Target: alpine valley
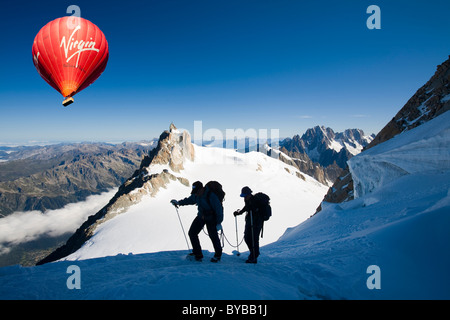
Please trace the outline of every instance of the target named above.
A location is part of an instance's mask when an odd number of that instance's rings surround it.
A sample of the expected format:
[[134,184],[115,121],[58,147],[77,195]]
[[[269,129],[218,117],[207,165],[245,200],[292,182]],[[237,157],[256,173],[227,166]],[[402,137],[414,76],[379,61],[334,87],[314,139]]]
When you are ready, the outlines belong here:
[[[139,166],[143,156],[156,145],[157,140],[128,142],[118,144],[104,143],[64,143],[48,145],[18,146],[4,146],[0,148],[0,266],[19,263],[23,265],[32,265],[44,255],[64,243],[77,226],[72,224],[90,215],[89,210],[94,210],[103,199],[102,193],[107,194],[124,182]],[[54,218],[65,214],[65,218]]]
[[143,156],[156,145],[157,141],[126,142],[120,144],[98,143],[64,143],[41,146],[6,146],[0,147],[0,216],[4,217],[16,211],[45,210],[62,208],[66,204],[84,200],[87,196],[104,192],[121,184],[134,172],[139,165]]

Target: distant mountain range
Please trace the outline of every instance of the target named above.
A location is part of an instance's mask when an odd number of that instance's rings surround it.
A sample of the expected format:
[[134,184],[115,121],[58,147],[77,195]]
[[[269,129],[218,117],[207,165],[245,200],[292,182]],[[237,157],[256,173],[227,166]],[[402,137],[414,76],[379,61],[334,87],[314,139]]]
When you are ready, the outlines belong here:
[[84,200],[87,196],[100,193],[116,187],[125,181],[139,166],[143,156],[149,152],[155,145],[156,141],[143,141],[134,143],[128,142],[120,144],[96,143],[76,143],[39,146],[0,147],[0,217],[19,211],[58,209],[69,203]]

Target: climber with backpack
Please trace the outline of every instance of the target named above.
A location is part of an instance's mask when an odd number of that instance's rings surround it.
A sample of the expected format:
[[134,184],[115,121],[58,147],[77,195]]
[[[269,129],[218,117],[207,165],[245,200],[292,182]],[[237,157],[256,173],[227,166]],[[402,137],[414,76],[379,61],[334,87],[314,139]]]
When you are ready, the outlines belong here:
[[260,254],[259,243],[259,236],[263,229],[264,221],[267,221],[271,215],[270,198],[265,194],[260,192],[253,195],[251,189],[247,186],[242,188],[240,196],[244,198],[245,205],[242,210],[237,210],[233,213],[235,217],[244,213],[247,212],[245,219],[245,224],[244,239],[249,249],[250,253],[248,259],[244,262],[255,264],[257,263],[257,259]]
[[187,259],[194,259],[197,261],[202,261],[203,255],[200,243],[198,236],[205,225],[209,236],[212,242],[215,252],[214,256],[211,260],[211,262],[216,262],[220,261],[222,254],[222,248],[218,233],[222,228],[221,224],[223,220],[223,209],[222,202],[225,195],[219,182],[213,181],[208,182],[205,186],[199,181],[193,182],[191,195],[179,201],[175,200],[170,201],[175,207],[187,205],[197,205],[198,209],[197,216],[193,221],[189,230],[188,234],[193,248]]

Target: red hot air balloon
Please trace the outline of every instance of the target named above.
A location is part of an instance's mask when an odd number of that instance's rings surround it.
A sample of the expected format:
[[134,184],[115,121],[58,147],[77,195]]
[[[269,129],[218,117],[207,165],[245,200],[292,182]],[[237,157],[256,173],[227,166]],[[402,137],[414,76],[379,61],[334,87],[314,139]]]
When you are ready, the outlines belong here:
[[85,19],[78,17],[69,16],[56,19],[48,23],[39,31],[34,40],[32,48],[33,61],[36,68],[42,78],[65,97],[63,104],[65,107],[73,102],[73,96],[91,84],[101,75],[105,68],[109,57],[108,44],[103,33],[96,25]]

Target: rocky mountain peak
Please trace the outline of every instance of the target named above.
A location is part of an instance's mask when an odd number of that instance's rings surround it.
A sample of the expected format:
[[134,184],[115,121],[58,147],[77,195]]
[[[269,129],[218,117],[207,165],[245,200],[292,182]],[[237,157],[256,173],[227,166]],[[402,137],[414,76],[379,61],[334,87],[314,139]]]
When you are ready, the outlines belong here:
[[334,131],[330,128],[327,128],[323,126],[317,126],[309,129],[303,134],[302,139],[305,143],[308,151],[320,147],[325,148],[330,145],[331,141],[334,139],[335,135]]
[[316,126],[307,130],[302,136],[296,135],[291,139],[289,138],[281,141],[280,146],[285,148],[288,152],[306,154],[313,161],[325,167],[331,165],[335,162],[340,168],[346,168],[346,161],[351,157],[357,154],[372,141],[373,136],[365,136],[363,131],[359,129],[348,129],[343,132],[335,132],[331,128],[323,126]]
[[136,174],[140,174],[142,170],[147,170],[151,164],[156,164],[167,165],[173,172],[179,172],[184,168],[183,164],[186,159],[192,161],[194,160],[195,156],[194,148],[191,142],[191,137],[187,131],[180,132],[172,122],[169,129],[165,131],[160,135],[157,147],[151,151],[149,155],[143,158],[140,168]]
[[351,140],[358,141],[362,141],[364,138],[364,131],[360,129],[346,129],[344,132],[336,134],[336,139],[346,140],[347,141]]

